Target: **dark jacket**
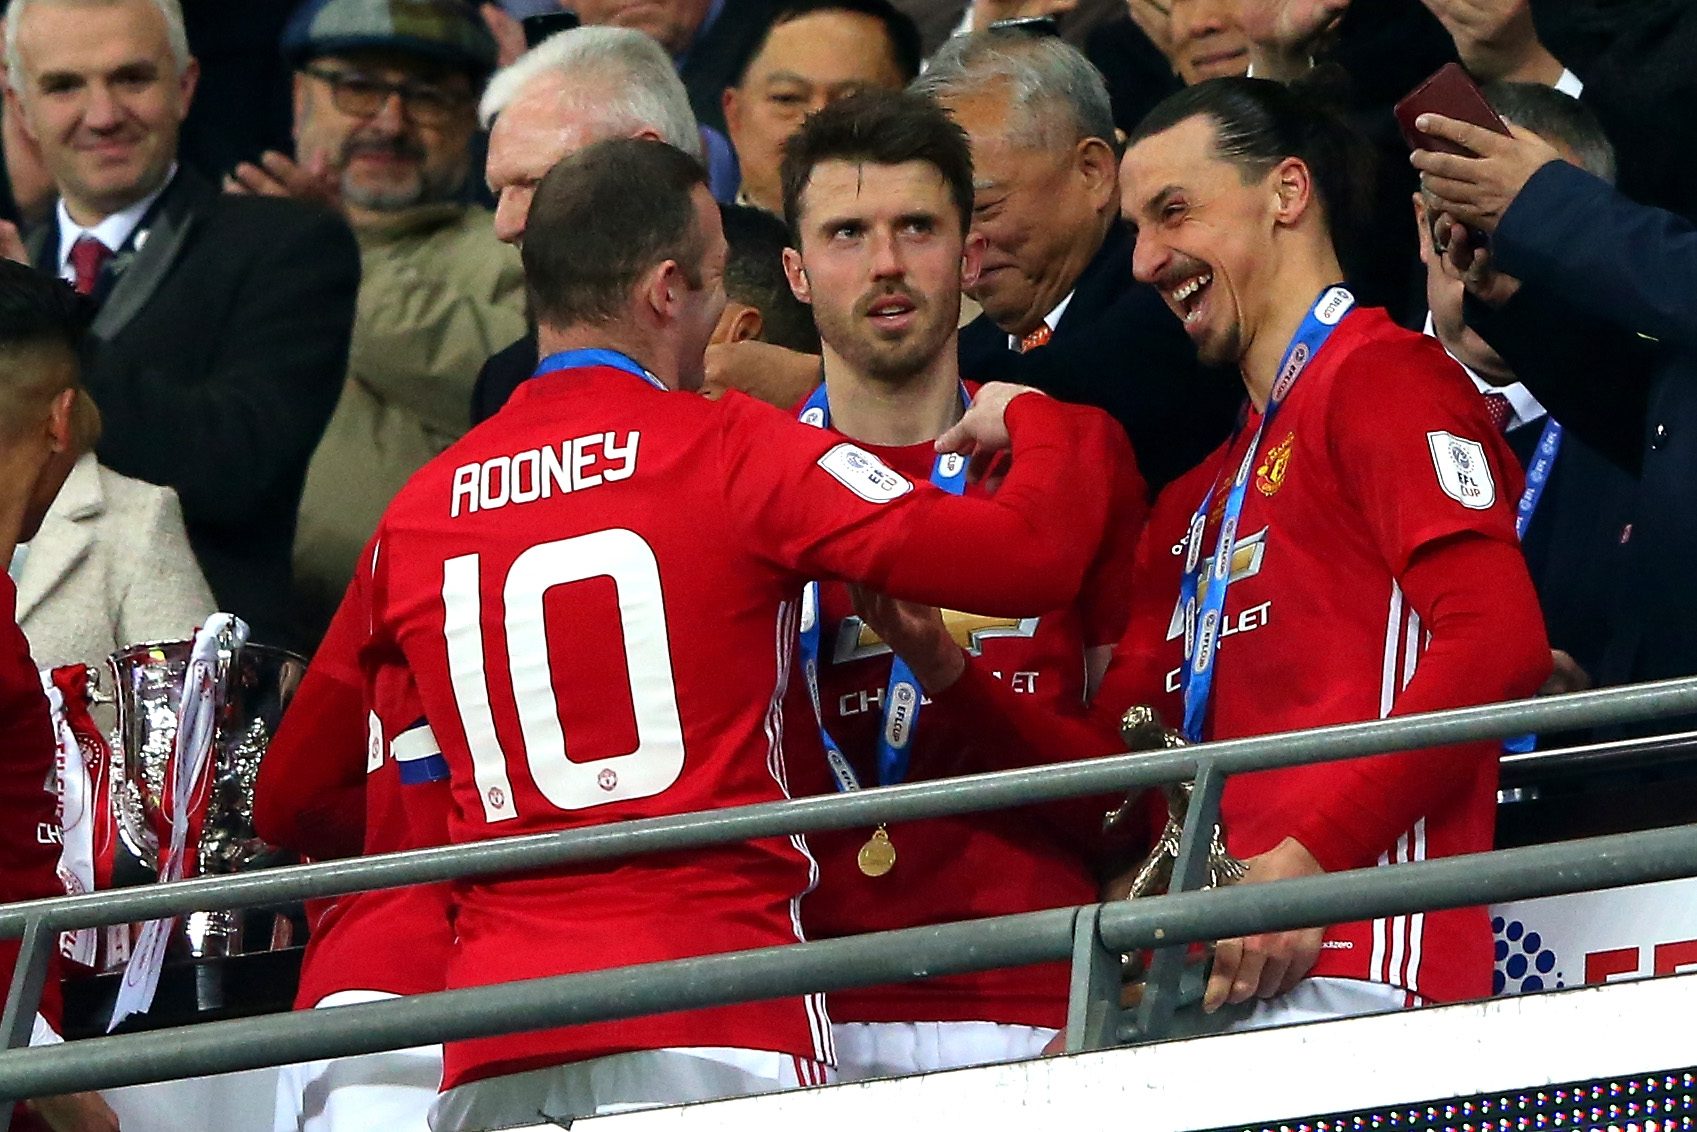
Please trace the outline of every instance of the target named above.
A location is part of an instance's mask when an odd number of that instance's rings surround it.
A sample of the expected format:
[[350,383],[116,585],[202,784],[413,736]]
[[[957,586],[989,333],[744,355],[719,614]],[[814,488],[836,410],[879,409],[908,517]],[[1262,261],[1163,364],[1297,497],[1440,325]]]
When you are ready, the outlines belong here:
[[506,402],[517,387],[534,373],[539,363],[539,348],[536,332],[533,328],[525,336],[491,356],[480,369],[472,392],[471,424],[475,426],[492,417]]
[[1085,55],[1102,75],[1108,90],[1115,127],[1130,135],[1148,111],[1184,86],[1168,60],[1129,15],[1122,16],[1095,29],[1087,39]]
[[1681,0],[1535,0],[1531,11],[1542,42],[1585,83],[1580,99],[1594,111],[1617,154],[1617,186],[1631,199],[1697,218],[1697,66],[1697,5]]
[[726,87],[735,83],[746,63],[762,42],[775,12],[771,0],[725,0],[724,5],[711,25],[699,33],[679,64],[679,72],[698,123],[724,134],[726,129],[722,106],[722,93]]
[[1237,372],[1202,367],[1182,326],[1153,288],[1132,278],[1132,242],[1125,226],[1115,223],[1078,281],[1048,345],[1024,354],[1013,352],[1008,335],[983,314],[960,331],[960,366],[963,377],[977,382],[1008,381],[1031,385],[1069,401],[1097,406],[1116,418],[1128,434],[1142,474],[1153,492],[1196,465],[1230,434],[1245,395]]
[[[84,360],[83,376],[105,420],[98,458],[115,472],[176,488],[192,545],[220,607],[249,620],[257,640],[287,643],[291,545],[305,469],[337,400],[345,374],[359,278],[358,247],[343,220],[327,211],[285,200],[221,194],[205,179],[184,165],[114,263]],[[54,220],[32,238],[32,260],[47,272],[57,271],[59,233]]]
[[[1631,560],[1630,535],[1637,495],[1637,480],[1598,452],[1577,431],[1565,428],[1558,453],[1523,539],[1524,555],[1539,598],[1551,647],[1565,651],[1593,678],[1613,665],[1623,610],[1623,586]],[[1509,432],[1507,439],[1524,469],[1530,465],[1548,417]]]
[[1558,419],[1639,480],[1627,545],[1621,634],[1598,681],[1612,682],[1697,674],[1697,591],[1691,584],[1691,562],[1697,561],[1697,235],[1697,228],[1672,213],[1634,203],[1577,167],[1554,160],[1535,173],[1505,214],[1492,239],[1495,264],[1524,283],[1520,291],[1497,311],[1469,299],[1466,318]]

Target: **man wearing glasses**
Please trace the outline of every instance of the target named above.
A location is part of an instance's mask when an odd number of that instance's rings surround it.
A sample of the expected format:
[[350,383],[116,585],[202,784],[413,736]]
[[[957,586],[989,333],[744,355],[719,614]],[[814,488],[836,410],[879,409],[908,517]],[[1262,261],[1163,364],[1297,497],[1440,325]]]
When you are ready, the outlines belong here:
[[516,251],[494,239],[490,212],[461,202],[469,173],[478,95],[495,62],[496,44],[474,8],[461,0],[310,0],[284,32],[284,52],[295,66],[294,109],[295,157],[267,153],[258,165],[240,165],[225,187],[232,191],[315,199],[338,207],[353,229],[360,245],[362,280],[347,376],[338,405],[307,473],[294,552],[295,606],[302,634],[316,641],[346,589],[359,555],[391,497],[411,474],[465,431],[471,386],[487,355],[524,333],[522,269]]

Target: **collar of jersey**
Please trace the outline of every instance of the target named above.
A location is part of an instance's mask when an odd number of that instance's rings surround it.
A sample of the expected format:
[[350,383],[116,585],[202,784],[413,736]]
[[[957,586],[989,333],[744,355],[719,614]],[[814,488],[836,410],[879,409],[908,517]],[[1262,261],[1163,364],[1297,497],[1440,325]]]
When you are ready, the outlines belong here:
[[664,391],[666,387],[660,380],[629,357],[618,351],[594,348],[569,350],[556,353],[541,360],[533,376],[577,368],[605,367],[618,369],[638,377]]

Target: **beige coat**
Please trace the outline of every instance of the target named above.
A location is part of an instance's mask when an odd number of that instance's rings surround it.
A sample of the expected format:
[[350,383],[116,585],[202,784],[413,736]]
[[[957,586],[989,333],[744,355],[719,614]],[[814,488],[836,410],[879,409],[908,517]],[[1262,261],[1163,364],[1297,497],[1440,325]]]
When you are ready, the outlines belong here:
[[27,545],[18,579],[18,619],[40,669],[79,662],[104,670],[105,658],[119,649],[135,643],[190,638],[216,606],[188,542],[175,491],[126,477],[100,466],[91,453],[74,465],[35,538]]
[[296,602],[302,629],[311,640],[321,634],[353,574],[357,558],[390,500],[412,474],[467,430],[472,387],[485,359],[525,334],[522,267],[516,250],[495,240],[488,210],[455,206],[427,206],[396,217],[390,223],[358,232],[363,272],[346,383],[338,405],[310,465],[300,507],[294,555]]

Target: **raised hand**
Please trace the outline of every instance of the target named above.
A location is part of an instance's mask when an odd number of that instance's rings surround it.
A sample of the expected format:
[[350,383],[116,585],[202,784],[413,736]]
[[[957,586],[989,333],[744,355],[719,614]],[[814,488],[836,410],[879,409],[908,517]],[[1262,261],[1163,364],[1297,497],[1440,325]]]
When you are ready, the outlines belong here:
[[1336,27],[1349,7],[1350,0],[1241,0],[1237,10],[1239,23],[1251,43],[1251,67],[1256,77],[1286,80],[1297,77],[1310,69],[1312,56],[1324,40]]
[[970,457],[973,479],[981,478],[996,455],[1010,447],[1011,439],[1006,426],[1005,413],[1008,403],[1022,394],[1042,394],[1031,387],[993,381],[983,386],[962,418],[935,441],[935,449],[940,453],[956,453]]
[[337,173],[323,153],[314,154],[304,166],[276,151],[267,151],[262,156],[258,165],[246,162],[238,164],[233,173],[225,178],[224,190],[233,194],[286,197],[336,208],[340,207],[340,189]]
[[1430,113],[1418,116],[1415,128],[1426,134],[1452,141],[1476,155],[1472,157],[1426,150],[1413,150],[1410,160],[1421,173],[1422,186],[1435,200],[1435,208],[1463,225],[1485,232],[1492,232],[1531,176],[1547,163],[1562,159],[1560,153],[1537,135],[1508,121],[1509,137],[1473,124]]
[[506,67],[528,51],[524,30],[520,21],[494,2],[485,2],[480,7],[480,14],[497,43],[497,67]]
[[8,221],[0,221],[0,257],[26,266],[30,266],[30,260],[17,226]]
[[1541,43],[1534,27],[1529,0],[1421,0],[1450,34],[1463,65],[1480,83],[1495,81],[1526,81],[1554,85],[1563,71],[1562,65]]

